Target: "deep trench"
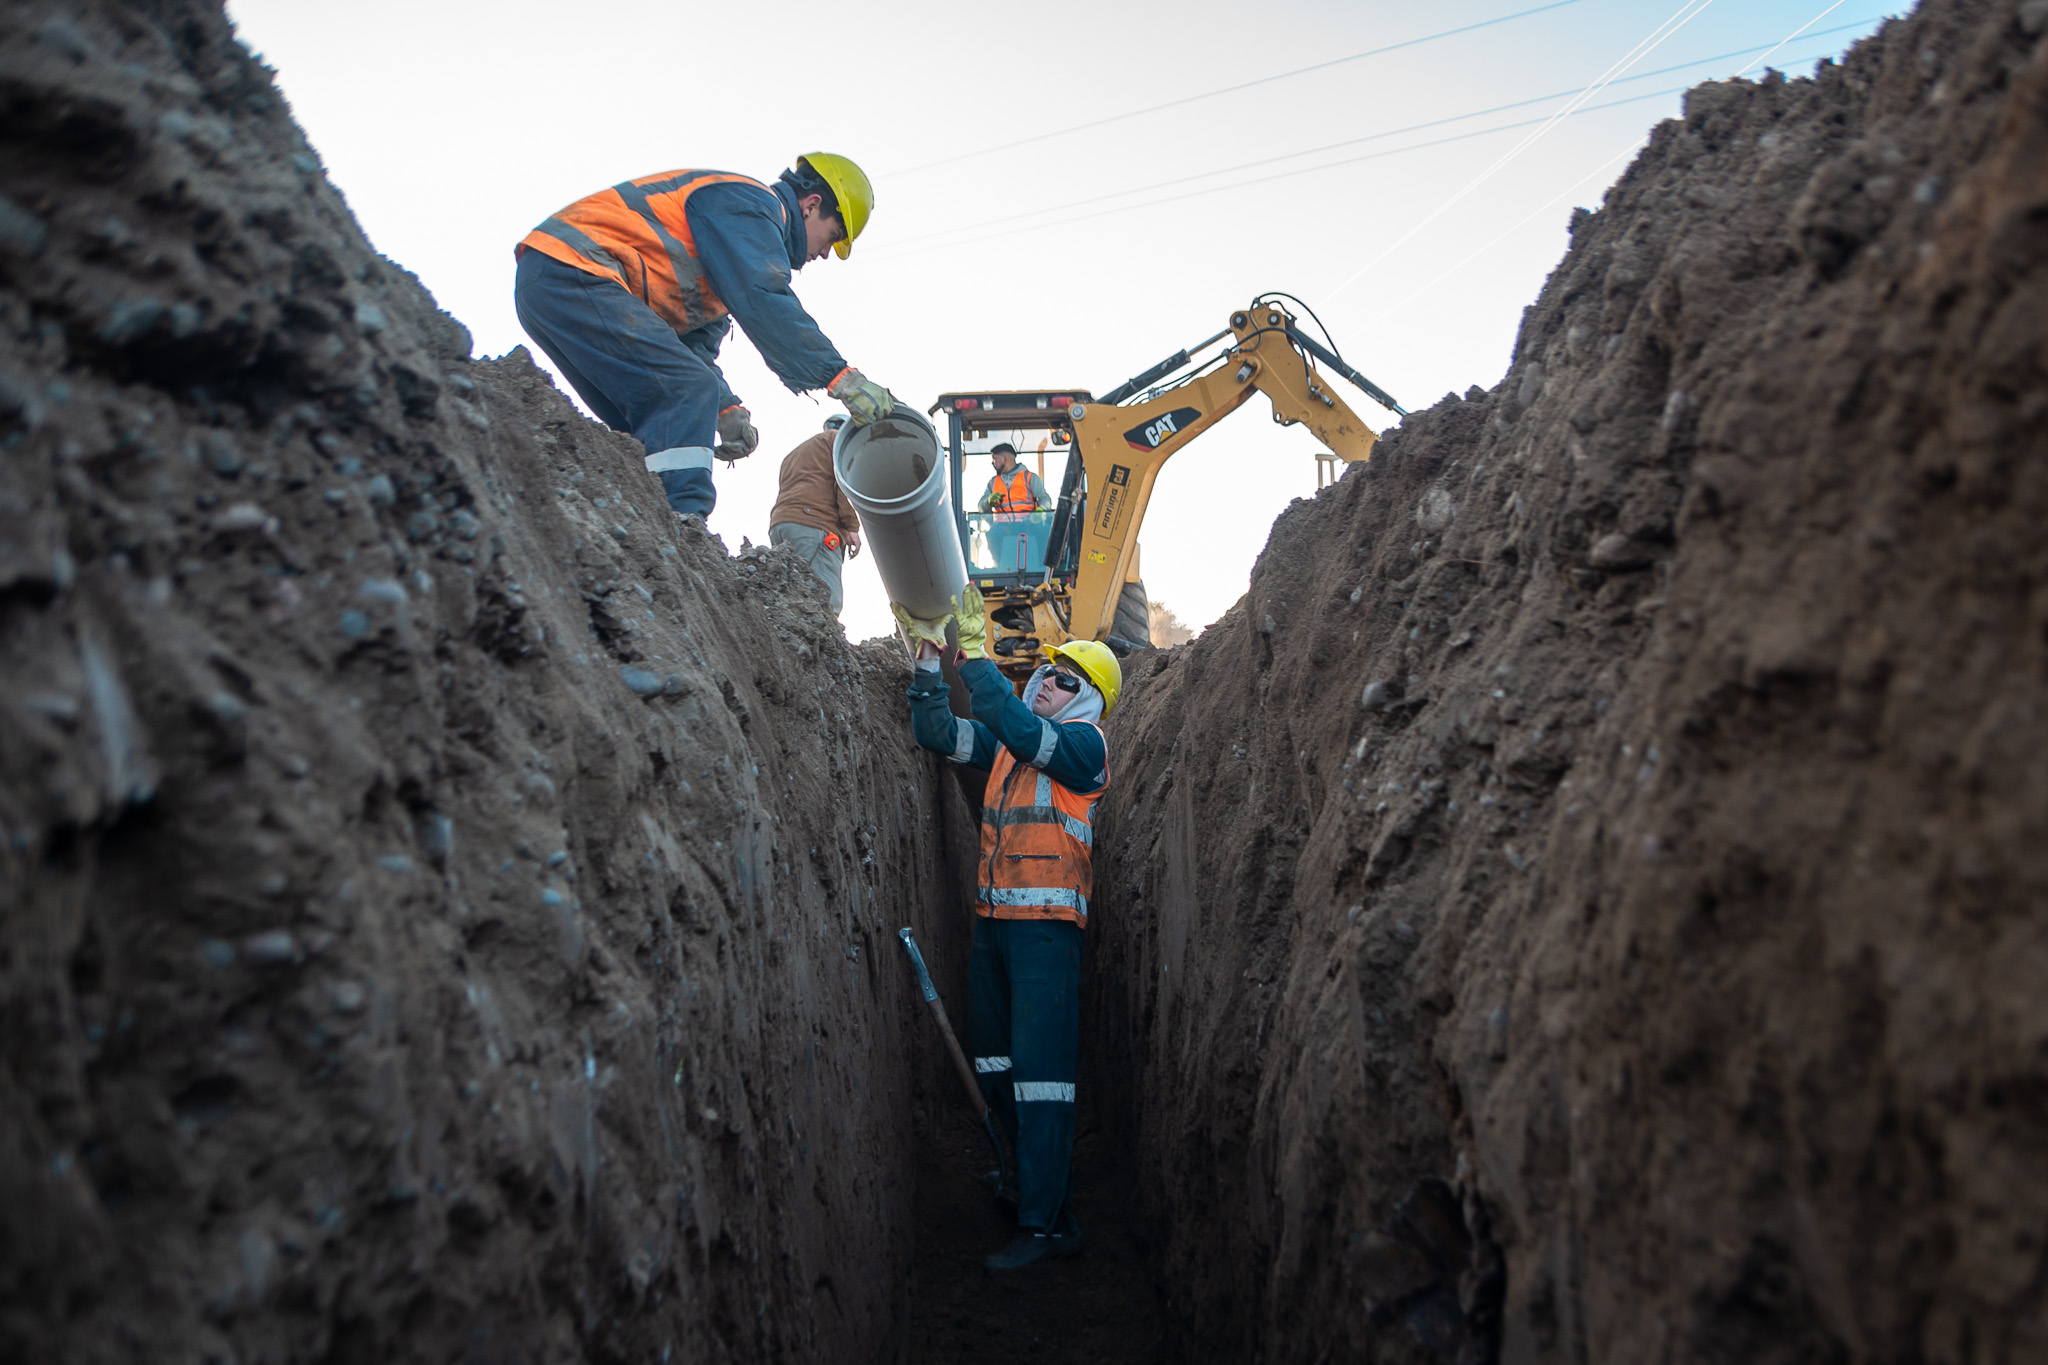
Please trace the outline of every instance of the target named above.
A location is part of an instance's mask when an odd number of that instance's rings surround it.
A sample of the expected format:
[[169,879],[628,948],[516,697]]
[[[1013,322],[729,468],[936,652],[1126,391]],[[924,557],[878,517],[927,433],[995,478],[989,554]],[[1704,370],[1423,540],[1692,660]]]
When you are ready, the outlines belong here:
[[795,560],[674,523],[629,441],[582,418],[521,350],[494,359],[362,235],[263,69],[203,0],[0,13],[0,1201],[0,1357],[37,1360],[530,1361],[2015,1361],[2041,1358],[2048,1333],[2042,972],[2048,959],[2048,549],[2048,190],[2048,7],[2039,0],[1939,0],[1813,75],[1700,85],[1572,234],[1500,380],[1417,411],[1343,479],[1280,517],[1243,600],[1192,644],[1126,658],[1084,972],[1077,1260],[994,1278],[979,1267],[1008,1231],[976,1179],[987,1158],[894,935],[913,927],[960,1022],[976,824],[971,793],[909,738],[900,648],[848,642]]

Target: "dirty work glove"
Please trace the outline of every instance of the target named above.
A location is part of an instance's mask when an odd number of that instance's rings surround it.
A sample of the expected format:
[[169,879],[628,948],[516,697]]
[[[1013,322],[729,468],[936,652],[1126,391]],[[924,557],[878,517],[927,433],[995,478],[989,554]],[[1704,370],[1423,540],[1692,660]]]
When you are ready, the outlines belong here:
[[901,627],[913,657],[917,654],[920,644],[926,642],[933,644],[942,654],[946,644],[946,623],[953,618],[949,616],[931,620],[925,620],[911,616],[906,608],[892,601],[890,610]]
[[828,395],[842,402],[846,406],[854,426],[865,426],[889,414],[895,406],[895,399],[889,391],[869,380],[857,369],[848,366],[827,388]]
[[970,583],[961,595],[953,598],[954,618],[958,626],[958,639],[962,659],[987,659],[986,612],[983,599],[977,588]]
[[758,446],[759,436],[750,419],[750,413],[744,406],[736,405],[726,409],[719,414],[717,421],[718,444],[714,453],[729,463],[751,454]]

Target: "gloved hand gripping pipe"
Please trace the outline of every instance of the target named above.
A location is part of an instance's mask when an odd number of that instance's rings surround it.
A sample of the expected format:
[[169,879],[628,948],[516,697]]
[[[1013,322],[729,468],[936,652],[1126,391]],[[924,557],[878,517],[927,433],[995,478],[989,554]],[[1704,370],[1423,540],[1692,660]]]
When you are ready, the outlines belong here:
[[909,927],[903,927],[898,935],[907,950],[925,1000],[938,1024],[956,1069],[967,1089],[972,1106],[977,1110],[996,1157],[1001,1185],[1007,1188],[1011,1183],[1011,1167],[1006,1150],[997,1132],[992,1109],[988,1104],[955,1034],[927,967]]

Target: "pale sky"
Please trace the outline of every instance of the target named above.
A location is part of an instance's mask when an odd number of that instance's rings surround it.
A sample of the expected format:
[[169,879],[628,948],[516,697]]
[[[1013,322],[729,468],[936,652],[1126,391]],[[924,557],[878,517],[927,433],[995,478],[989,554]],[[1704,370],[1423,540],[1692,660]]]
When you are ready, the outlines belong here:
[[[830,256],[797,274],[796,293],[848,360],[922,410],[942,391],[1067,386],[1101,391],[1213,332],[1257,292],[1285,289],[1315,307],[1348,361],[1413,411],[1504,373],[1521,315],[1563,253],[1571,208],[1594,205],[1657,121],[1679,113],[1679,88],[1740,73],[1804,24],[1769,64],[1801,76],[1903,7],[1889,0],[1569,0],[1533,14],[1355,61],[1337,59],[1534,9],[1545,0],[1445,0],[1426,6],[1370,0],[1186,0],[1170,5],[1046,0],[1031,6],[782,3],[746,6],[587,0],[571,9],[523,0],[230,0],[242,40],[276,68],[281,89],[376,248],[410,270],[473,332],[479,357],[528,344],[512,311],[513,244],[552,211],[605,185],[671,168],[712,167],[770,180],[804,151],[834,151],[860,162],[876,186],[875,215],[846,262]],[[1255,399],[1164,467],[1140,537],[1149,591],[1199,628],[1242,596],[1275,515],[1315,487],[1315,440]],[[736,330],[721,365],[763,434],[755,457],[716,472],[720,503],[709,524],[730,546],[765,541],[779,458],[841,407],[822,395],[790,395]],[[845,627],[854,640],[888,632],[887,598],[867,557],[847,565]],[[1333,66],[1077,131],[1064,130],[1322,63]],[[1353,408],[1383,433],[1399,419],[1339,382]],[[1613,81],[1548,129],[1503,127],[1556,115],[1604,79]]]

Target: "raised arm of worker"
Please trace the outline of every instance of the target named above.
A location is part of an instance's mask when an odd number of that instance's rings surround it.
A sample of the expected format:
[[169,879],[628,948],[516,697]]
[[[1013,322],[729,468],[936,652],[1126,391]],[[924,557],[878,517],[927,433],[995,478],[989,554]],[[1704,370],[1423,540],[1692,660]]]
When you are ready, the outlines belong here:
[[822,389],[847,402],[857,422],[862,421],[861,406],[844,391],[866,387],[881,392],[844,359],[795,297],[790,276],[816,256],[795,190],[780,180],[769,186],[733,181],[703,187],[687,200],[686,215],[708,281],[768,365],[793,393]]
[[1106,751],[1101,732],[1094,725],[1076,720],[1057,725],[1027,710],[995,663],[986,659],[965,659],[958,670],[969,691],[974,720],[955,716],[950,710],[948,690],[936,654],[916,661],[910,690],[913,730],[918,744],[985,775],[993,765],[999,742],[1020,761],[1043,771],[1054,781],[1079,795],[1090,795],[1107,784]]
[[[997,666],[985,656],[964,658],[958,669],[968,689],[974,720],[952,715],[935,645],[921,643],[909,692],[914,735],[920,745],[985,774],[994,764],[997,743],[1007,748],[1017,760],[1038,769],[1070,791],[1086,797],[1107,785],[1106,746],[1098,726],[1082,719],[1058,723],[1037,714],[1019,698]],[[971,654],[985,651],[985,622],[976,596],[959,615],[962,646]]]

